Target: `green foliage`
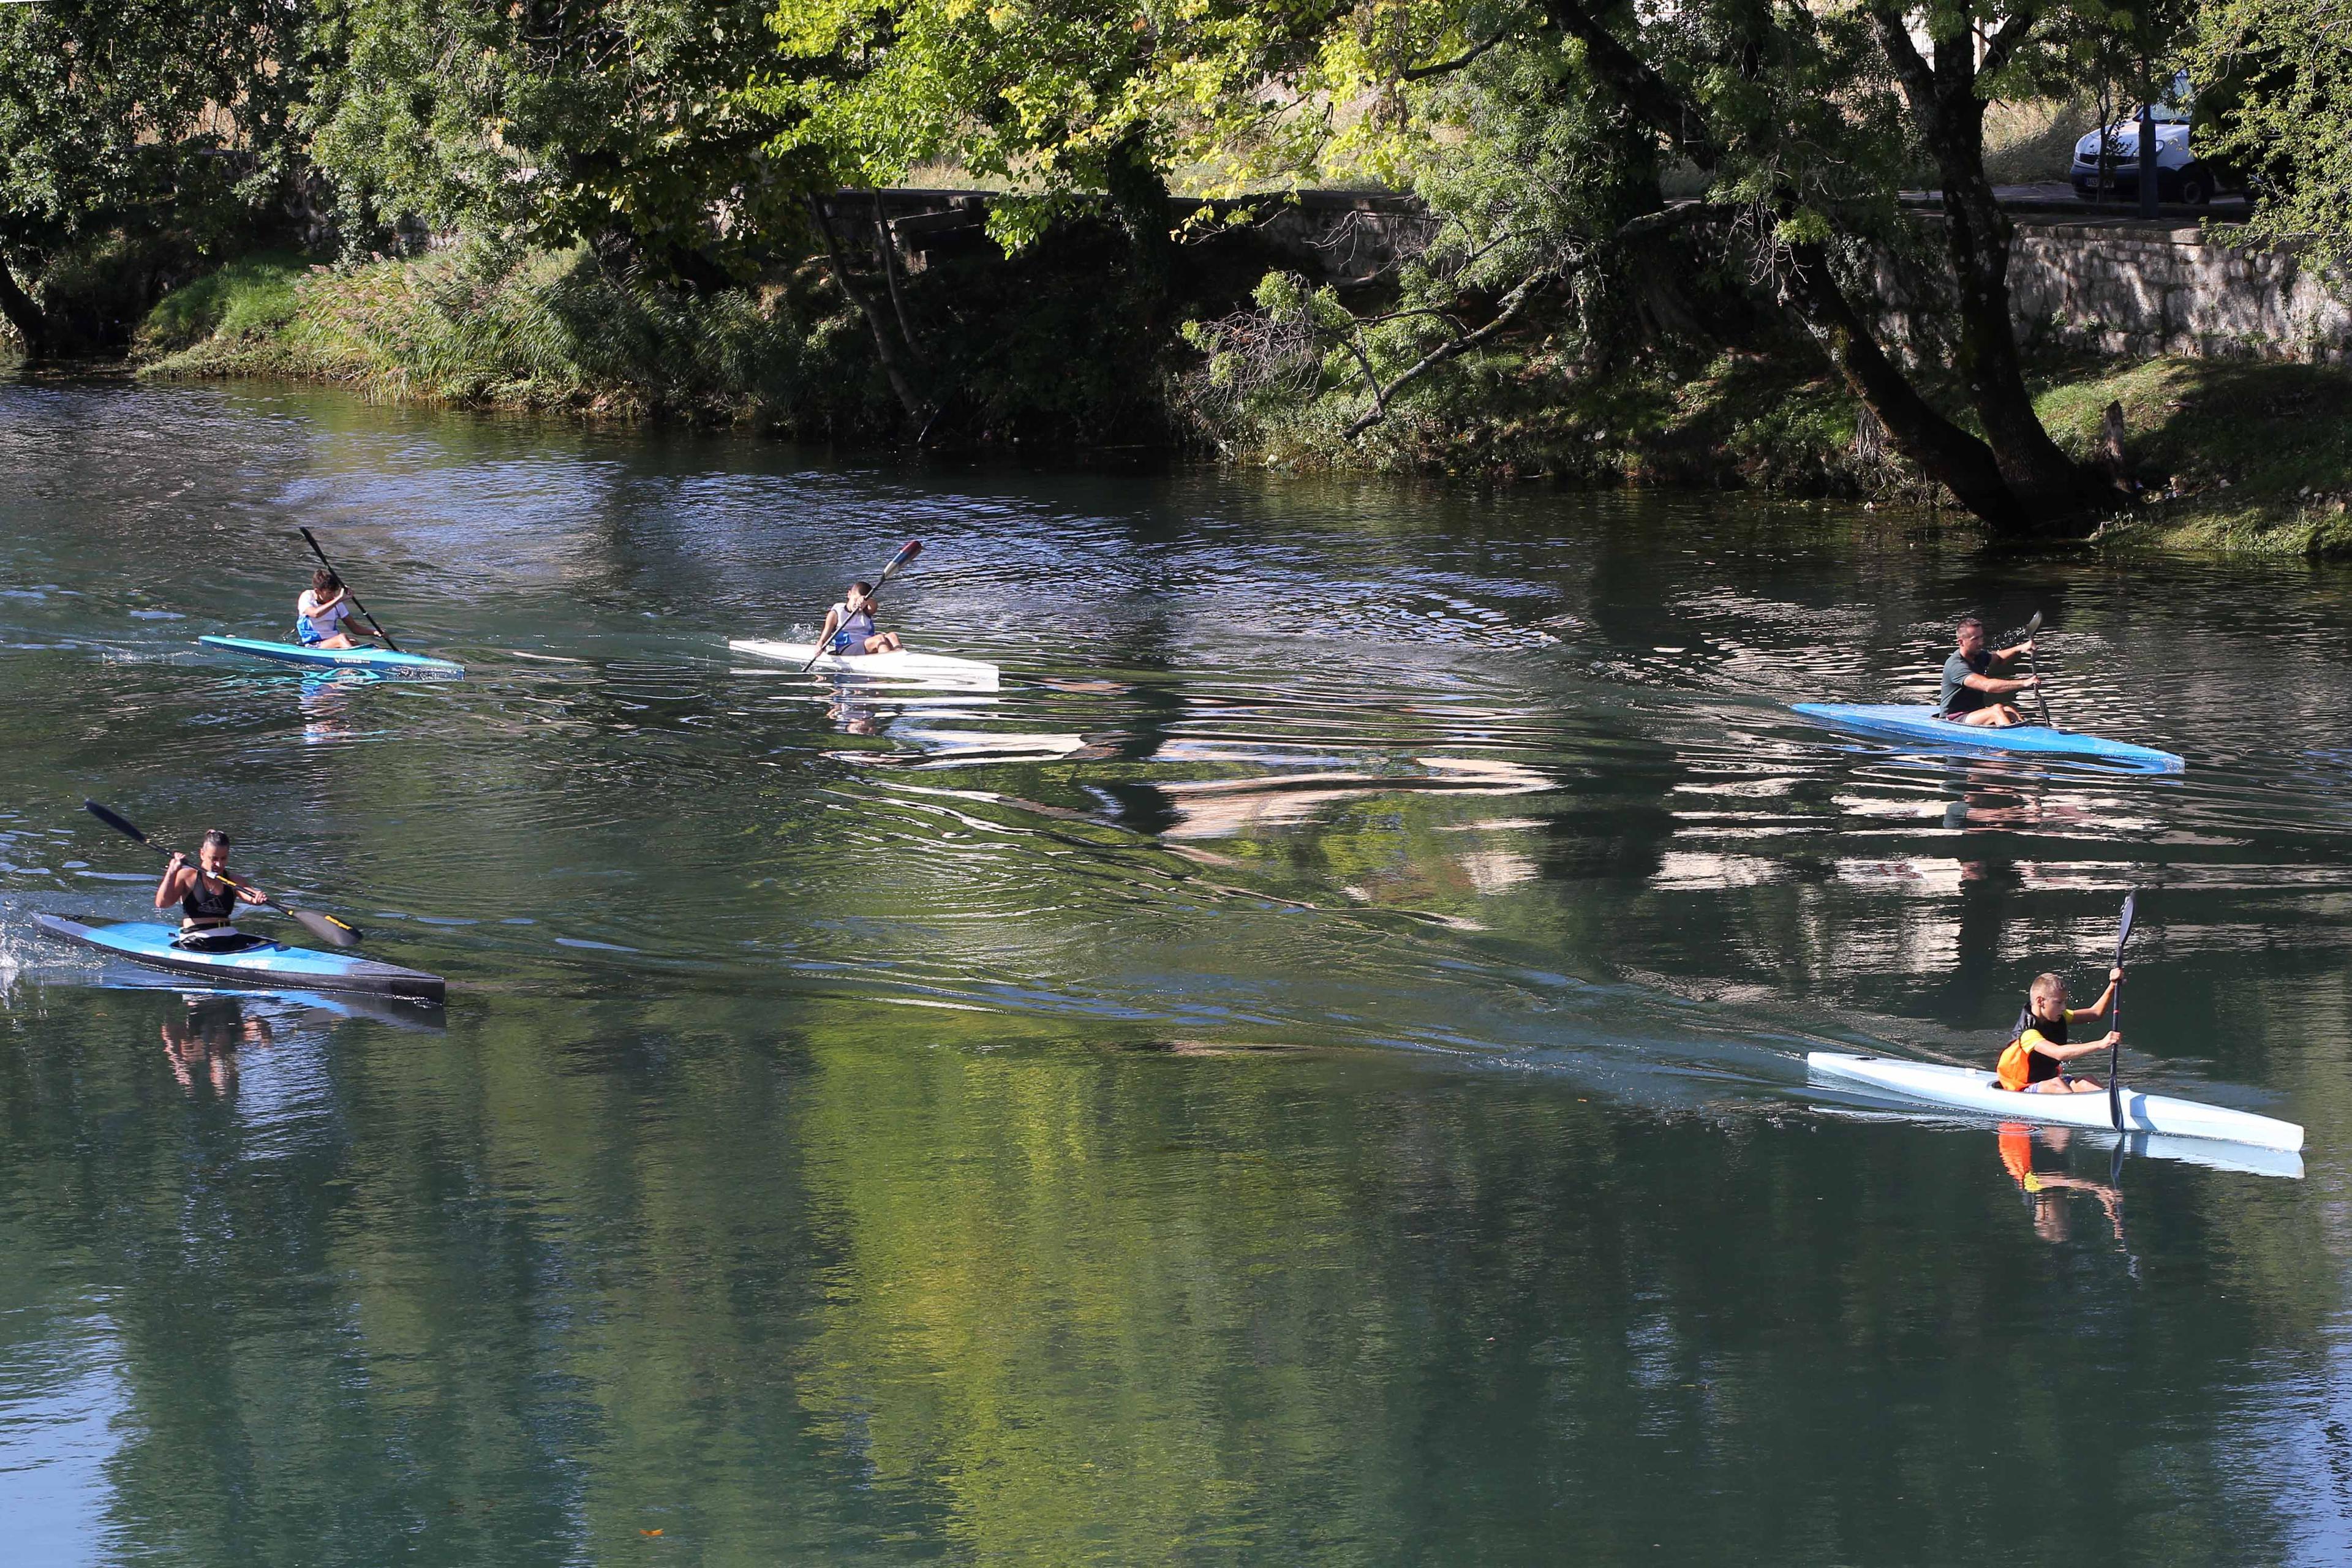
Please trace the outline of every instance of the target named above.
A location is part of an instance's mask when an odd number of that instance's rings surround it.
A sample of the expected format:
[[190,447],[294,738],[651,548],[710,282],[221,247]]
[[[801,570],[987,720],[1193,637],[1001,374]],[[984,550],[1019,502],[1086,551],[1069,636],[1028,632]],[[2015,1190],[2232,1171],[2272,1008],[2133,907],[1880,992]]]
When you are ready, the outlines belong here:
[[2254,231],[2276,242],[2310,247],[2319,258],[2352,278],[2352,5],[2345,0],[2204,0],[2191,67],[2227,103],[2212,149],[2258,176]]
[[[659,411],[821,431],[833,419],[866,416],[855,350],[845,359],[840,329],[806,331],[784,300],[785,289],[722,291],[709,297],[614,273],[585,250],[533,252],[478,240],[452,252],[308,273],[292,281],[294,306],[257,337],[238,339],[225,330],[154,366],[153,374],[280,374],[355,383],[384,395],[519,407],[582,409],[623,416]],[[249,297],[256,315],[273,309],[271,274],[257,272],[243,281],[224,280],[184,305],[168,297],[158,316],[194,322],[219,300],[224,329],[237,300]]]
[[762,151],[778,126],[739,90],[773,60],[774,41],[758,0],[587,0],[587,4],[509,5],[493,0],[320,0],[321,34],[341,63],[306,110],[316,160],[341,189],[354,241],[374,245],[380,225],[405,217],[437,232],[460,229],[553,246],[614,236],[665,271],[718,268],[747,277],[759,252],[797,222],[797,202],[810,184]]
[[215,335],[232,339],[256,338],[290,322],[299,308],[298,286],[308,268],[303,258],[286,252],[259,252],[235,260],[166,294],[147,315],[140,333],[142,347],[153,353],[177,351]]
[[[12,268],[37,274],[72,247],[113,234],[132,244],[171,228],[202,250],[240,232],[278,195],[292,158],[288,110],[311,80],[302,8],[263,0],[45,0],[0,8],[0,279]],[[48,329],[37,313],[0,296],[20,336],[46,341]]]

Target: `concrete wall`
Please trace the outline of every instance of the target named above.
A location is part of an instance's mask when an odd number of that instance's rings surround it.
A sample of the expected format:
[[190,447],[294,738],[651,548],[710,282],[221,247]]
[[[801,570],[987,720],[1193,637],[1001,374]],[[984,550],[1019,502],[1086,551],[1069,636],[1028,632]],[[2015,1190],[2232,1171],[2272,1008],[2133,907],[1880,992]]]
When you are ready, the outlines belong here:
[[2021,337],[2090,347],[2117,356],[2247,357],[2352,363],[2352,280],[2334,279],[2284,253],[2242,249],[2209,239],[2200,226],[2091,218],[2018,221],[2009,279]]

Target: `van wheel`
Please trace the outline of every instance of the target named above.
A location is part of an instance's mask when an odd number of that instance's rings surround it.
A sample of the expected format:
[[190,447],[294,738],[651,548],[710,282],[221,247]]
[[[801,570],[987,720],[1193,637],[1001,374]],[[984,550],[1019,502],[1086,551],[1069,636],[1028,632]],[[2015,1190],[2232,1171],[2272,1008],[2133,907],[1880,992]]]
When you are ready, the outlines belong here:
[[2213,182],[2210,174],[2200,163],[2191,163],[2182,169],[2179,175],[2179,198],[2182,204],[2202,208],[2210,205],[2214,193]]

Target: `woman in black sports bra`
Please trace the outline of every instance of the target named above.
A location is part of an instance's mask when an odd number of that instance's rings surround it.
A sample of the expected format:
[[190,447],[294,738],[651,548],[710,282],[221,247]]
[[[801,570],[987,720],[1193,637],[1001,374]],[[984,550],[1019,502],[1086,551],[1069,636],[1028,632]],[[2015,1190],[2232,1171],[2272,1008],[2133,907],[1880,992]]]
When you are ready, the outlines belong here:
[[196,865],[190,865],[184,854],[173,853],[155,892],[154,908],[163,910],[176,900],[182,910],[181,929],[184,932],[224,929],[233,922],[238,902],[259,905],[268,901],[262,890],[230,879],[226,871],[227,837],[217,828],[207,832],[200,847]]

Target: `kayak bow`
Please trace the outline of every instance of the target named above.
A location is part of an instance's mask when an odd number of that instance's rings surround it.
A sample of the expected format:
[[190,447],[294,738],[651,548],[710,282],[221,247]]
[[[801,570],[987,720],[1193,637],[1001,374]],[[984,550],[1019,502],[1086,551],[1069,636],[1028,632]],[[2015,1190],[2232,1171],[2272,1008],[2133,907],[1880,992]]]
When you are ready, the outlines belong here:
[[175,945],[176,927],[155,921],[88,921],[51,913],[36,913],[33,923],[44,933],[117,958],[176,973],[221,981],[314,989],[352,991],[438,1002],[445,999],[446,984],[442,977],[349,954],[290,947],[262,937],[238,931],[233,942],[210,949]]
[[[2003,1089],[1991,1070],[1934,1065],[1888,1058],[1830,1052],[1811,1052],[1805,1058],[1811,1078],[1833,1080],[1850,1091],[1859,1087],[1914,1102],[1922,1102],[2006,1121],[2112,1131],[2106,1094],[2042,1094]],[[2294,1152],[2302,1150],[2305,1132],[2299,1125],[2248,1112],[2126,1089],[2121,1094],[2122,1131],[2223,1141]]]
[[199,643],[214,648],[281,663],[313,668],[356,669],[386,674],[459,678],[466,674],[462,664],[415,654],[366,647],[331,649],[241,637],[206,635],[199,637]]
[[2074,758],[2143,773],[2175,773],[2186,771],[2182,757],[2155,749],[2042,725],[2019,725],[2003,728],[1968,725],[1946,720],[1929,707],[1803,702],[1791,705],[1795,712],[1821,723],[1873,736],[1991,751]]

